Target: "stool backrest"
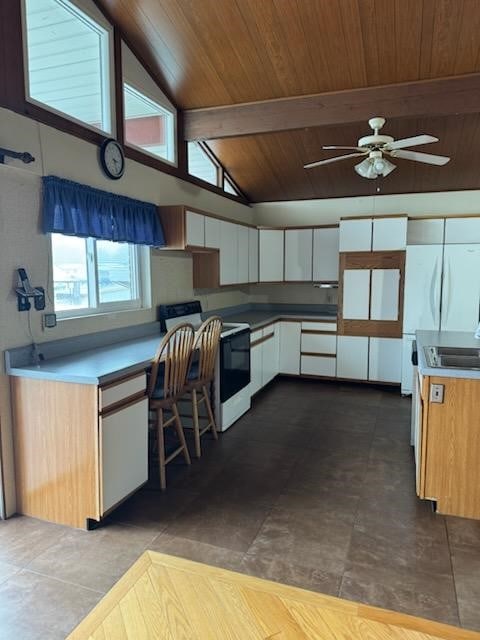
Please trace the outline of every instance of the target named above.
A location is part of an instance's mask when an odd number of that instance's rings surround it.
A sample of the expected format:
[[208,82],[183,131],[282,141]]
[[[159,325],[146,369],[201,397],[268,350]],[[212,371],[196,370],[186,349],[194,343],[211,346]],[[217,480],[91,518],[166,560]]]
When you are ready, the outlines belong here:
[[223,323],[220,317],[216,316],[212,316],[202,324],[197,333],[194,348],[194,352],[198,352],[198,380],[208,381],[213,379],[215,370],[215,363],[218,350]]
[[183,323],[176,326],[166,333],[158,349],[154,360],[152,363],[151,372],[148,389],[148,394],[150,398],[155,390],[160,369],[163,368],[163,373],[164,399],[174,398],[180,395],[185,386],[188,372],[192,356],[195,333],[193,326],[188,323]]

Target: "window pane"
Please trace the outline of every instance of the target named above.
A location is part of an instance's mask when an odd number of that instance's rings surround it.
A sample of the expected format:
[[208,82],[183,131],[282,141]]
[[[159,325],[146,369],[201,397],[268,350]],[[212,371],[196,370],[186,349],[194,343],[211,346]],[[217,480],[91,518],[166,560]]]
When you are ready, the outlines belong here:
[[134,251],[131,245],[98,240],[97,239],[96,244],[97,258],[99,303],[106,303],[137,299],[135,271]]
[[199,145],[195,142],[188,142],[188,172],[192,175],[212,184],[217,185],[217,167]]
[[237,191],[234,187],[232,183],[225,176],[224,181],[224,191],[230,194],[237,195],[239,195]]
[[174,119],[171,113],[133,88],[128,85],[124,85],[125,119],[125,138],[127,142],[144,149],[148,152],[167,160],[174,161]]
[[108,32],[97,24],[66,0],[25,0],[28,61],[28,80],[30,97],[83,122],[105,131],[110,131],[108,88]]
[[59,311],[63,310],[89,308],[89,296],[87,270],[87,255],[85,239],[57,234],[52,234],[52,254],[54,289],[54,302],[55,310]]

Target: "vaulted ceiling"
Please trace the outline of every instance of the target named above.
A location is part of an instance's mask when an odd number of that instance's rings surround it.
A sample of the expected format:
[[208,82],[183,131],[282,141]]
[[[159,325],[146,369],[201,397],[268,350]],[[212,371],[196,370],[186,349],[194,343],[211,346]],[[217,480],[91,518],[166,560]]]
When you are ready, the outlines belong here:
[[[480,0],[98,0],[100,4],[125,34],[130,44],[143,59],[180,108],[186,110],[430,79],[480,72]],[[442,168],[395,160],[398,169],[379,184],[356,176],[352,160],[308,171],[303,169],[303,163],[331,156],[332,152],[321,151],[324,144],[353,145],[360,136],[369,134],[367,122],[297,129],[294,121],[290,130],[209,140],[210,146],[245,193],[254,201],[331,197],[372,194],[380,186],[382,193],[392,193],[480,188],[480,116],[475,113],[440,115],[433,108],[431,116],[395,118],[386,123],[385,132],[397,138],[426,133],[439,137],[441,142],[418,150],[452,156],[451,162]]]

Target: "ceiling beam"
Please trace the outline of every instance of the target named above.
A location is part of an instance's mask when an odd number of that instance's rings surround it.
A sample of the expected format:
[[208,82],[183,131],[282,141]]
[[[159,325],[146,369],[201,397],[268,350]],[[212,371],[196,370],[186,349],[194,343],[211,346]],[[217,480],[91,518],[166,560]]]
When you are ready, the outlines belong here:
[[389,118],[439,116],[480,112],[480,73],[465,75],[317,94],[230,105],[189,110],[184,111],[186,140],[200,140],[217,139],[314,127],[363,122],[374,116]]

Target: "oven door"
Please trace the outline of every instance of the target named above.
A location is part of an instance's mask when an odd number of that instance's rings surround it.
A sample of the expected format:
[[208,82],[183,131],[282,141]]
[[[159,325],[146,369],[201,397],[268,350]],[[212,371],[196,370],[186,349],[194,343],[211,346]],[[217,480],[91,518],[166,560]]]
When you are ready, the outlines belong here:
[[221,338],[220,347],[220,400],[222,404],[250,384],[250,328],[246,328],[234,334]]

